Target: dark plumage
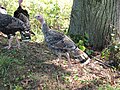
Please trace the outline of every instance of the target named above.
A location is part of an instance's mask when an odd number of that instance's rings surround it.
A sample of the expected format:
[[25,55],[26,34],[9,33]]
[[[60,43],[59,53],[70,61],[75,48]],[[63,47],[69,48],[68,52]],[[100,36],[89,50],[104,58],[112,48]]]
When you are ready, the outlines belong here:
[[15,17],[23,21],[27,27],[28,29],[29,27],[29,31],[31,34],[35,34],[31,31],[30,30],[30,24],[28,11],[23,9],[21,3],[24,1],[22,0],[18,0],[19,6],[15,12],[14,13],[14,17]]
[[89,63],[90,61],[90,57],[89,59],[88,55],[78,48],[72,40],[67,36],[62,33],[58,32],[55,30],[53,30],[49,29],[49,28],[45,22],[45,21],[41,15],[39,15],[35,17],[40,21],[40,22],[42,25],[42,31],[44,35],[45,41],[47,44],[49,49],[53,51],[54,53],[58,55],[59,58],[61,58],[61,55],[65,55],[67,58],[69,62],[69,65],[71,65],[70,57],[70,53],[72,53],[74,57],[78,59],[78,61],[79,59],[81,63],[85,63],[82,65],[85,65]]
[[[15,36],[15,34],[18,30],[25,38],[27,34],[27,37],[29,32],[29,31],[25,24],[20,20],[7,14],[4,14],[0,13],[0,31],[8,36],[9,42],[8,50],[9,49],[11,48],[11,44],[13,39],[13,36]],[[16,40],[18,44],[18,47],[20,47],[20,44],[18,39],[17,38],[16,36]],[[29,36],[30,38],[30,35]]]
[[29,20],[29,15],[27,10],[22,9],[21,3],[23,2],[20,0],[19,1],[19,7],[17,9],[14,13],[14,17],[19,18],[19,14],[21,13],[24,14]]
[[[5,14],[7,14],[6,8],[4,7],[0,4],[0,13]],[[1,31],[0,34],[0,35],[5,36]]]

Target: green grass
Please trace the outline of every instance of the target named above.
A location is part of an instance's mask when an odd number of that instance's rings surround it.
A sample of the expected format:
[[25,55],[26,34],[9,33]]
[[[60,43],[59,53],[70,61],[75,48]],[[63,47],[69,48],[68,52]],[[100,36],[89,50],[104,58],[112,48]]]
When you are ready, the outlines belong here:
[[114,87],[109,84],[104,85],[100,86],[99,85],[98,90],[120,90],[120,87],[118,86],[116,86]]

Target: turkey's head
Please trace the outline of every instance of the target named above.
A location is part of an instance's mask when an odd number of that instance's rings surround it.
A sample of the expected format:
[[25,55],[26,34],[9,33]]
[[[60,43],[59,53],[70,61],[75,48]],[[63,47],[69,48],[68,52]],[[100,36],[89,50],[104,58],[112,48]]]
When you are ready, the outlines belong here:
[[36,19],[40,21],[41,24],[44,24],[45,23],[44,19],[42,15],[38,15],[34,17],[36,18]]
[[21,6],[21,3],[24,1],[22,0],[18,0],[19,6]]

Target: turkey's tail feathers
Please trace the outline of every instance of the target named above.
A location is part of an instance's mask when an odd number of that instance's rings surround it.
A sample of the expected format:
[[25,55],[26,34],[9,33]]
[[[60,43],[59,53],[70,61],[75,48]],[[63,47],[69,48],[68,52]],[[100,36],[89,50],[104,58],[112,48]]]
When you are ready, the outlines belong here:
[[87,54],[78,48],[76,48],[73,53],[75,58],[75,59],[79,60],[82,64],[83,65],[87,65],[91,60]]

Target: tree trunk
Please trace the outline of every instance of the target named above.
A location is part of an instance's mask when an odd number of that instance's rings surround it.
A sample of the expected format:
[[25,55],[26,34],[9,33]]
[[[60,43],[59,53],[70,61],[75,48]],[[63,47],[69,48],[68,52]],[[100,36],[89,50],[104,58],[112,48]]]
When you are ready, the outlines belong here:
[[113,31],[113,25],[115,28],[116,26],[120,33],[120,2],[119,0],[74,0],[71,13],[71,17],[70,24],[69,28],[68,33],[70,36],[73,35],[79,35],[84,36],[84,35],[86,32],[89,36],[88,40],[90,45],[97,49],[102,49],[108,45],[111,39],[111,34]]

